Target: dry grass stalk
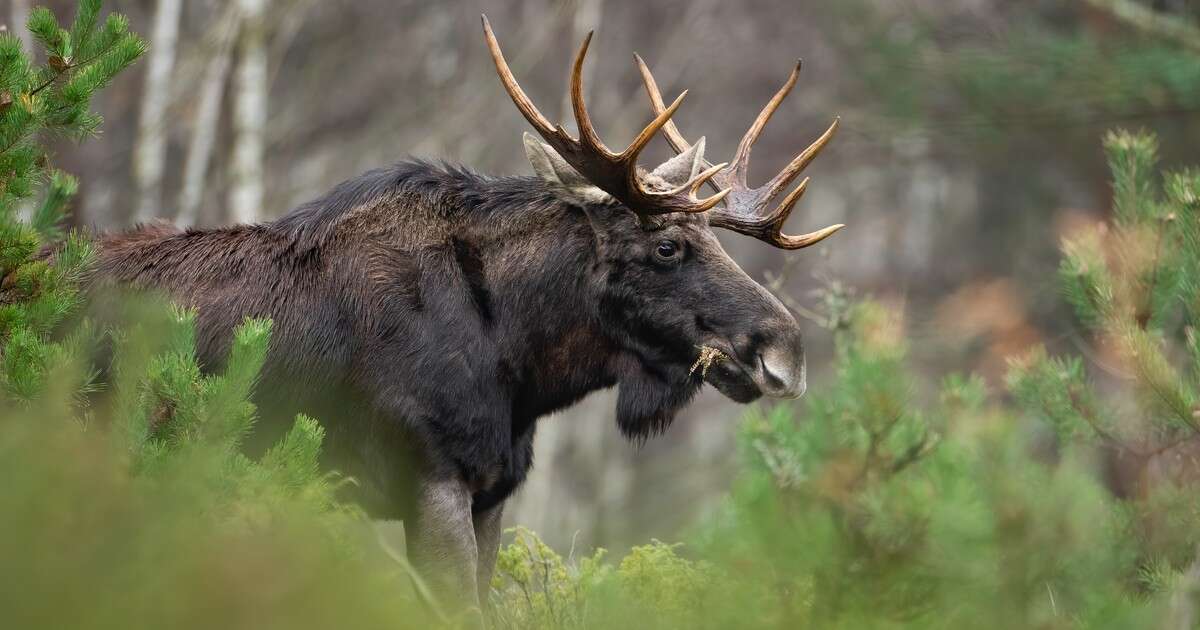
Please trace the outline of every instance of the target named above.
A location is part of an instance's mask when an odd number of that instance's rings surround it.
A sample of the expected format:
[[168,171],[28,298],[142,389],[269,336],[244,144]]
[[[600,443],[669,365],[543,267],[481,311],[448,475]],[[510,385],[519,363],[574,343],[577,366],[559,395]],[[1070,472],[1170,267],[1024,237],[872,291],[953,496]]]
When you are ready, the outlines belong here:
[[701,369],[702,377],[707,375],[707,370],[714,364],[720,361],[728,358],[723,352],[715,348],[707,346],[700,346],[700,353],[696,361],[690,368],[689,375],[694,374],[697,369]]

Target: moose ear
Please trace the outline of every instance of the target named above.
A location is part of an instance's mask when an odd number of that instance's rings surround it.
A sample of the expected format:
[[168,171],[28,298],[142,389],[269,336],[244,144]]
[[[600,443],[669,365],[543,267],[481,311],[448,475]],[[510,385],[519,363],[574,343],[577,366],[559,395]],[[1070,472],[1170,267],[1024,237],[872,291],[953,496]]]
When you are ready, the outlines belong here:
[[610,197],[584,177],[559,155],[554,148],[542,142],[531,133],[525,132],[523,138],[526,155],[536,175],[546,181],[564,188],[573,195],[576,201],[592,203],[607,201]]
[[651,174],[659,177],[671,184],[680,185],[690,180],[702,171],[704,166],[704,156],[705,138],[701,137],[691,148],[668,160],[654,169]]

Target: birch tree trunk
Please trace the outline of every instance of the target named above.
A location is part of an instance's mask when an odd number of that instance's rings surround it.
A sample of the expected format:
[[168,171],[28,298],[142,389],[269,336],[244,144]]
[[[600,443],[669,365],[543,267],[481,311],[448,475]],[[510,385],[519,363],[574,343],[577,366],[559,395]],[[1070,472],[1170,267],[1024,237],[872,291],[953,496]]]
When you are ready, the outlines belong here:
[[174,65],[182,0],[158,0],[150,41],[151,45],[144,84],[134,159],[134,172],[138,195],[138,202],[135,217],[137,221],[147,221],[161,215],[162,179],[165,165],[167,140],[167,109],[170,99],[169,82]]
[[[8,33],[18,38],[21,43],[22,48],[32,59],[34,55],[32,34],[26,27],[30,11],[29,0],[12,0],[10,11],[10,17],[8,25]],[[33,211],[33,199],[26,199],[18,203],[17,211],[22,220],[28,221]]]
[[182,185],[179,198],[179,210],[176,220],[177,225],[188,226],[196,224],[199,218],[199,208],[203,199],[207,175],[216,138],[223,98],[232,60],[233,46],[237,39],[241,22],[240,10],[233,5],[215,25],[212,35],[208,41],[211,57],[205,69],[200,88],[200,94],[193,124],[192,137],[184,165]]
[[234,80],[234,143],[231,164],[228,203],[231,220],[237,223],[249,223],[257,221],[261,216],[264,194],[263,175],[265,126],[267,117],[268,66],[265,30],[265,15],[270,0],[238,0],[242,18],[239,40],[239,58]]
[[27,53],[32,53],[32,36],[26,25],[29,16],[30,6],[29,0],[11,0],[10,21],[8,27],[9,33],[12,34],[20,40],[23,50]]

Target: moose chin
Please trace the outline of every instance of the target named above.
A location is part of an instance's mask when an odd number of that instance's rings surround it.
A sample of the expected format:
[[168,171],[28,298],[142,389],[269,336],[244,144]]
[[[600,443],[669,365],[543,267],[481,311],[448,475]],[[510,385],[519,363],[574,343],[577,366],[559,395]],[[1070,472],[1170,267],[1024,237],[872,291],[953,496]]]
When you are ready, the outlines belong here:
[[[578,140],[541,114],[515,80],[485,17],[483,31],[503,87],[538,135],[525,134],[524,146],[534,177],[488,177],[457,166],[410,161],[364,173],[270,223],[185,231],[158,224],[102,236],[93,288],[121,286],[160,291],[196,311],[199,357],[206,369],[218,369],[235,327],[247,317],[274,319],[273,336],[257,397],[263,436],[300,410],[316,416],[327,428],[326,464],[355,478],[355,497],[374,517],[404,519],[410,556],[444,598],[475,607],[487,590],[498,547],[502,506],[531,470],[535,421],[599,389],[617,387],[616,423],[622,434],[639,441],[664,431],[706,381],[734,401],[798,397],[806,390],[802,333],[793,315],[725,253],[713,231],[721,227],[790,251],[816,244],[843,226],[836,225],[795,237],[780,230],[808,181],[791,185],[836,131],[837,122],[762,187],[750,188],[746,180],[750,149],[797,79],[799,66],[755,120],[728,164],[709,164],[702,139],[689,143],[670,120],[684,96],[667,106],[642,59],[639,64],[654,118],[623,151],[613,152],[598,137],[582,99],[581,74],[588,40],[575,58],[570,88]],[[678,155],[653,169],[639,168],[637,155],[661,131]]]

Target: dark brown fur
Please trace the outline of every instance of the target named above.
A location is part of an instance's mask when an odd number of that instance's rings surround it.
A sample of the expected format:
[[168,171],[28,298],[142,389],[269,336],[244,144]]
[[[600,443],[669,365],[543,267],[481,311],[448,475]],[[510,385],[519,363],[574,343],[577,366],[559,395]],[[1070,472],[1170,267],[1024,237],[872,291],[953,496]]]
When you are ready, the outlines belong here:
[[[360,479],[364,504],[377,516],[411,518],[452,509],[462,491],[476,521],[497,522],[500,503],[520,485],[531,466],[535,419],[573,403],[593,390],[618,385],[618,427],[638,440],[665,429],[703,383],[688,371],[702,344],[722,348],[732,359],[710,370],[707,379],[732,398],[748,401],[760,395],[766,349],[802,356],[796,320],[724,254],[702,215],[671,215],[648,224],[615,203],[578,204],[540,178],[486,178],[458,168],[411,162],[366,173],[272,223],[183,231],[157,224],[101,238],[97,281],[163,290],[197,311],[197,340],[201,362],[210,369],[220,365],[234,328],[248,316],[273,319],[273,335],[258,397],[263,417],[259,433],[270,436],[297,411],[309,412],[327,426],[329,464]],[[433,549],[456,548],[458,538],[416,530],[412,539]],[[679,256],[666,261],[655,252],[665,238],[680,245]],[[494,557],[494,550],[482,549],[469,557]]]

